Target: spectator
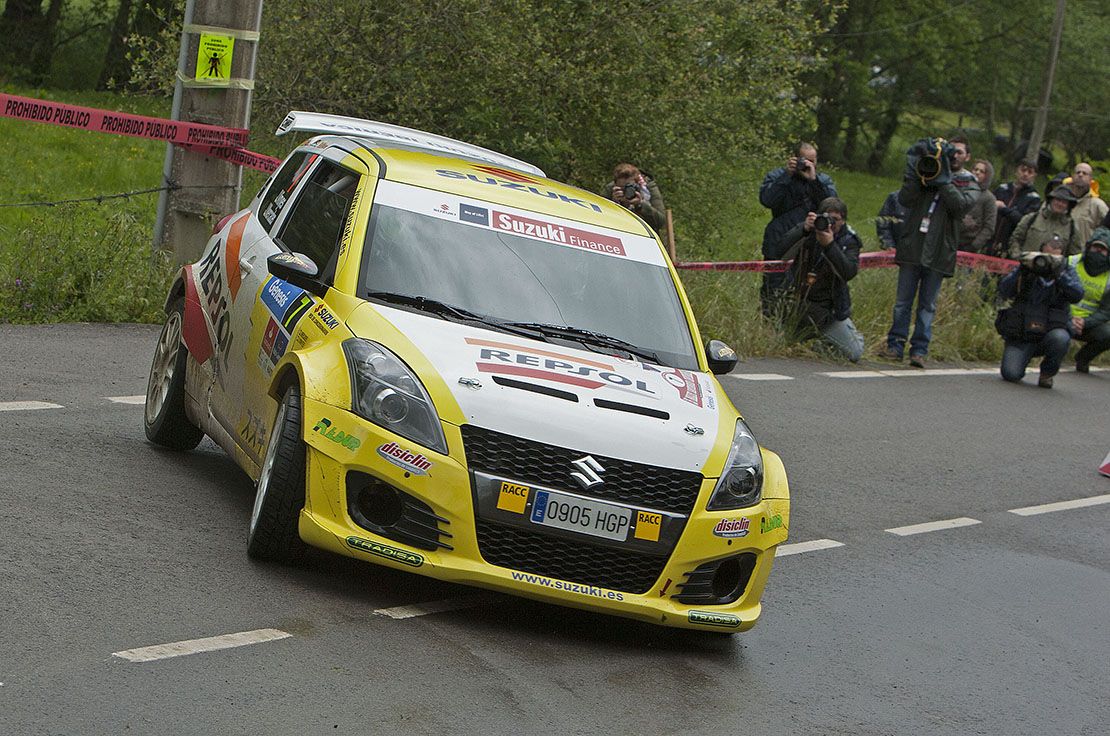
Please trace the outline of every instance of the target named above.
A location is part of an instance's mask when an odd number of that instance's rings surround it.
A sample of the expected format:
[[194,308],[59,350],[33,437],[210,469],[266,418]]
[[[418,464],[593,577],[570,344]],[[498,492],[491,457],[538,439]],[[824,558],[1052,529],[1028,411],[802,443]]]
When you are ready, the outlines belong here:
[[[817,172],[817,149],[812,143],[798,142],[786,166],[777,168],[768,173],[761,184],[759,198],[761,204],[771,210],[772,218],[765,228],[762,246],[763,260],[775,260],[774,253],[783,237],[789,230],[806,219],[808,213],[818,209],[822,201],[837,194],[834,183],[828,175]],[[781,273],[764,273],[760,295],[762,312],[768,316],[777,291],[785,278]]]
[[1093,170],[1089,163],[1081,162],[1075,166],[1070,181],[1064,181],[1070,186],[1078,201],[1072,210],[1072,217],[1078,232],[1080,245],[1085,244],[1093,232],[1102,222],[1107,215],[1110,208],[1098,195],[1098,183],[1093,180]]
[[[975,177],[961,168],[969,156],[966,139],[955,137],[950,143],[949,154],[939,157],[940,174],[926,181],[912,174],[916,166],[908,164],[899,199],[910,210],[902,240],[897,244],[895,260],[899,267],[898,282],[891,326],[886,343],[879,356],[901,362],[909,333],[911,316],[915,316],[913,334],[910,340],[910,365],[921,368],[925,366],[937,298],[944,279],[954,274],[961,219],[978,199],[979,188]],[[936,145],[931,139],[914,144],[907,153],[907,164],[925,145]]]
[[882,250],[893,250],[904,233],[905,221],[910,211],[899,202],[899,196],[900,190],[895,190],[889,194],[879,212],[876,222],[876,231]]
[[1078,230],[1071,216],[1070,212],[1077,199],[1068,186],[1060,185],[1048,197],[1048,201],[1039,212],[1025,215],[1021,220],[1011,236],[1009,257],[1013,257],[1022,252],[1040,250],[1045,241],[1056,240],[1062,243],[1064,255],[1069,256],[1079,252],[1082,248],[1082,244],[1078,237]]
[[1076,354],[1076,370],[1082,373],[1089,373],[1089,364],[1096,357],[1110,348],[1110,230],[1101,227],[1096,229],[1087,243],[1082,256],[1072,256],[1068,261],[1076,270],[1085,291],[1080,302],[1071,306],[1072,324],[1074,333],[1078,339],[1086,343]]
[[970,171],[976,176],[981,191],[975,203],[961,221],[959,250],[975,253],[985,252],[994,232],[997,215],[997,202],[989,187],[993,179],[994,171],[993,165],[987,159],[976,159]]
[[623,162],[616,167],[612,179],[601,191],[601,195],[609,198],[634,212],[647,222],[656,232],[661,234],[666,225],[666,210],[659,188],[651,175],[640,171],[636,166]]
[[776,259],[793,260],[782,287],[783,306],[781,319],[802,338],[822,337],[838,352],[852,362],[858,362],[863,355],[864,339],[851,320],[851,298],[847,283],[858,273],[861,244],[859,237],[847,223],[847,205],[837,197],[828,197],[820,204],[817,213],[809,212],[804,220],[785,234],[774,255]]
[[1005,256],[1009,249],[1009,244],[1012,233],[1023,216],[1038,211],[1042,202],[1040,195],[1036,190],[1034,183],[1037,173],[1036,162],[1025,160],[1019,163],[1014,182],[1001,184],[994,192],[997,208],[997,219],[993,239],[987,251],[988,255]]
[[1004,381],[1020,382],[1032,357],[1043,356],[1037,386],[1052,389],[1054,378],[1070,345],[1071,331],[1070,306],[1083,297],[1083,287],[1074,267],[1063,259],[1059,241],[1047,241],[1041,250],[1051,258],[1023,258],[1019,266],[1000,281],[998,290],[1000,297],[1013,299],[1013,305],[1007,309],[1009,321],[1000,314],[999,330],[1005,340],[1000,370]]

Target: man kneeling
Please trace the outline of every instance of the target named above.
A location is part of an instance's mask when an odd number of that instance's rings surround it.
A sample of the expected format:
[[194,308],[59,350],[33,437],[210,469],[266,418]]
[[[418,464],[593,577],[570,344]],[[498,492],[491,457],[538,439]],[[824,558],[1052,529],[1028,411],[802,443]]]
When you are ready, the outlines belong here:
[[1005,341],[1000,371],[1003,379],[1013,382],[1020,382],[1032,357],[1042,356],[1038,386],[1052,389],[1054,378],[1069,347],[1072,327],[1069,307],[1083,297],[1083,288],[1075,268],[1061,257],[1063,251],[1059,241],[1048,241],[1042,245],[1041,252],[1025,252],[1018,257],[1019,266],[999,282],[998,292],[1001,297],[1013,300],[1012,306],[1000,312],[995,325]]
[[846,224],[847,206],[840,198],[830,197],[821,201],[817,213],[809,212],[804,222],[787,232],[777,247],[779,260],[793,260],[780,293],[779,306],[784,327],[794,330],[799,337],[806,339],[820,336],[851,362],[859,362],[864,346],[863,337],[850,319],[851,303],[848,281],[855,277],[859,268],[860,240],[854,230]]

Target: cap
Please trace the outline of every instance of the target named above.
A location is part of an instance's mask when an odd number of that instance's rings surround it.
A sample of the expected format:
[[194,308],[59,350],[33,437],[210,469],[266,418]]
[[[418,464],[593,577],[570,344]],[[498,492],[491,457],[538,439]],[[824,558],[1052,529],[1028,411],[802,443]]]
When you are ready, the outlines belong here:
[[1071,203],[1075,203],[1078,201],[1074,194],[1069,187],[1062,185],[1052,190],[1048,197],[1050,199],[1060,199]]

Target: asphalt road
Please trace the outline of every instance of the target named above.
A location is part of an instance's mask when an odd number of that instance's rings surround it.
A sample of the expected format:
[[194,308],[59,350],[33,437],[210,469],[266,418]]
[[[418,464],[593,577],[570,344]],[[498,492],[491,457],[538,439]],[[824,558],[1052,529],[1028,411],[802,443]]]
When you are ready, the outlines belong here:
[[[1094,470],[1110,449],[1110,372],[1059,375],[1054,391],[1004,384],[990,365],[976,372],[762,360],[745,362],[723,383],[761,442],[784,457],[793,497],[790,537],[770,576],[761,621],[751,632],[725,637],[662,629],[441,583],[319,552],[298,569],[255,563],[244,552],[253,487],[226,455],[207,440],[191,454],[168,453],[145,442],[140,406],[127,399],[142,394],[158,328],[146,326],[61,325],[0,328],[0,678],[0,734],[461,734],[544,733],[1105,734],[1110,723],[1110,498],[1110,481]],[[281,639],[139,663],[114,654],[148,646],[272,629]]]

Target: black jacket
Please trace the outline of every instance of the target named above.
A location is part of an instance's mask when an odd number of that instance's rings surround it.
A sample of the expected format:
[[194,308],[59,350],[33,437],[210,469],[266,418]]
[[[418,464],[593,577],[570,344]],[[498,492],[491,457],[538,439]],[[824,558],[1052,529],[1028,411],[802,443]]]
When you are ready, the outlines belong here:
[[998,216],[992,241],[986,254],[1004,256],[1008,251],[1009,241],[1014,229],[1025,214],[1038,211],[1042,203],[1040,195],[1032,185],[1025,187],[1017,187],[1013,181],[1001,185],[994,190],[994,197],[1003,204],[997,209]]
[[762,253],[765,260],[775,259],[774,252],[785,234],[793,227],[804,221],[809,211],[817,211],[821,201],[828,197],[835,197],[837,193],[834,183],[827,174],[819,173],[813,181],[807,181],[791,174],[786,167],[779,167],[767,174],[761,185],[759,199],[761,204],[771,210],[772,219],[765,228],[762,246]]
[[802,222],[787,232],[776,248],[775,259],[794,258],[782,287],[796,299],[805,299],[804,312],[817,327],[823,327],[833,320],[839,321],[849,318],[851,311],[850,291],[847,283],[858,273],[861,242],[855,231],[845,223],[828,248],[822,248],[816,241],[814,233],[806,233]]

